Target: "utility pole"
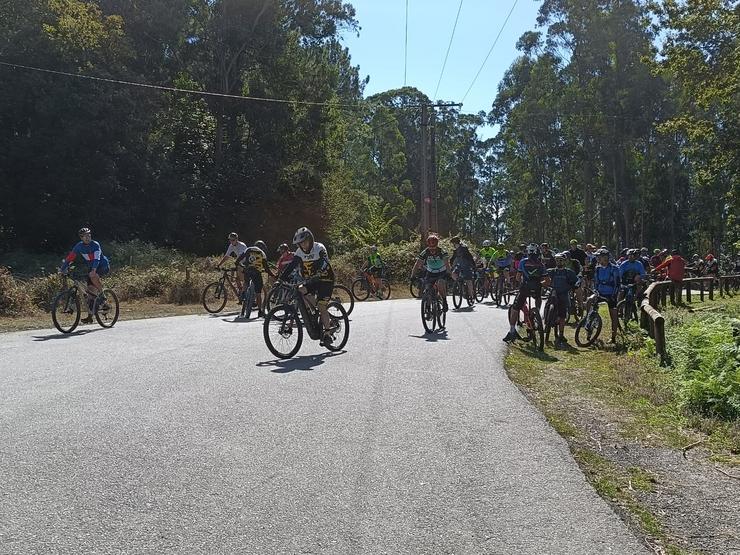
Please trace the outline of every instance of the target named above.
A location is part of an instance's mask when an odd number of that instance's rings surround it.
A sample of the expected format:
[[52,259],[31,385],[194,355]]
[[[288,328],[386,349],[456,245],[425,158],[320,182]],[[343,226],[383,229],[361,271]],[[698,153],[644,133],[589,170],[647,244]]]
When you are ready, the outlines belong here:
[[[420,224],[419,229],[423,243],[429,232],[438,229],[438,209],[437,205],[438,193],[436,163],[436,137],[435,128],[432,123],[431,134],[428,129],[431,120],[436,121],[436,114],[434,109],[438,107],[461,107],[462,104],[448,103],[439,103],[435,104],[421,104],[421,154],[420,158],[421,168],[420,201]],[[429,173],[429,166],[431,160],[433,183],[430,184]],[[429,112],[431,107],[431,119]]]

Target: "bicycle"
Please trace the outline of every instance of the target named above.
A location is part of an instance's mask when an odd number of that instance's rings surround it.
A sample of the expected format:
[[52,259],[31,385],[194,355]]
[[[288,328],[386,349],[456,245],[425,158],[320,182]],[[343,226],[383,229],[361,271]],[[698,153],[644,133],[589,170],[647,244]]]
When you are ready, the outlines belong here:
[[272,308],[265,318],[263,326],[263,334],[267,347],[277,357],[282,359],[293,358],[302,345],[304,326],[311,340],[321,340],[321,345],[333,352],[342,350],[346,345],[349,335],[349,323],[348,314],[340,302],[330,301],[328,305],[330,324],[328,331],[332,339],[331,343],[324,343],[322,338],[324,331],[321,322],[319,309],[311,303],[306,300],[305,295],[299,291],[300,284],[289,285],[291,293],[284,303]]
[[549,342],[550,333],[554,328],[555,342],[557,343],[563,340],[563,335],[558,324],[558,305],[559,301],[558,296],[554,290],[554,289],[551,290],[544,308],[544,324],[545,342]]
[[510,292],[509,281],[507,278],[505,269],[497,268],[496,271],[496,276],[495,285],[491,293],[491,297],[497,306],[502,306],[502,304],[508,306],[510,302]]
[[436,331],[445,329],[446,322],[445,301],[440,292],[436,282],[435,283],[426,284],[422,293],[421,312],[422,323],[425,329],[426,333],[433,333]]
[[[566,324],[570,324],[571,321],[578,322],[583,316],[583,308],[582,303],[579,302],[577,293],[577,289],[572,289],[569,293],[569,306],[566,318]],[[588,288],[583,288],[583,295],[586,299],[590,294]]]
[[544,331],[542,319],[536,306],[532,308],[532,296],[528,294],[526,303],[522,305],[520,313],[524,316],[519,319],[519,326],[526,328],[526,336],[525,341],[531,341],[537,350],[544,351]]
[[269,312],[274,307],[289,301],[291,293],[291,284],[277,280],[273,285],[265,297],[265,312]]
[[227,304],[229,288],[236,298],[241,298],[234,280],[234,274],[237,268],[227,269],[219,269],[217,271],[223,273],[220,279],[207,285],[204,289],[201,298],[203,306],[208,313],[215,314],[221,312]]
[[637,292],[637,284],[631,284],[622,287],[624,292],[624,297],[617,304],[617,311],[620,325],[623,325],[623,331],[627,331],[629,323],[632,321],[639,322],[637,300],[639,296]]
[[453,280],[451,289],[453,305],[458,310],[461,306],[464,297],[467,301],[470,308],[475,304],[474,298],[475,294],[471,295],[469,294],[467,285],[470,280],[464,278],[460,270],[456,270],[458,277]]
[[249,280],[249,284],[242,292],[240,299],[241,303],[240,314],[240,318],[249,319],[256,300],[256,290],[253,281],[248,278]]
[[379,287],[376,291],[370,280],[370,274],[365,271],[352,282],[351,291],[355,299],[359,301],[366,301],[371,295],[383,300],[387,300],[390,298],[391,290],[388,280],[381,276],[378,279],[380,283]]
[[607,302],[607,299],[595,293],[590,299],[591,305],[586,314],[577,325],[575,333],[575,340],[578,346],[583,347],[591,346],[598,338],[602,329],[603,321],[599,313],[599,304],[602,302]]
[[[92,298],[92,293],[88,292],[87,275],[69,277],[62,273],[62,284],[63,290],[54,297],[51,306],[51,313],[54,326],[62,333],[68,334],[73,332],[80,323],[81,315],[81,297],[88,303],[92,302],[92,311],[98,324],[104,328],[112,328],[119,318],[120,310],[118,298],[114,291],[109,288],[105,288],[97,295]],[[71,278],[73,284],[68,287],[68,282]]]
[[491,286],[491,282],[486,269],[482,267],[478,267],[475,273],[474,286],[475,300],[479,303],[483,302],[486,297],[490,292]]

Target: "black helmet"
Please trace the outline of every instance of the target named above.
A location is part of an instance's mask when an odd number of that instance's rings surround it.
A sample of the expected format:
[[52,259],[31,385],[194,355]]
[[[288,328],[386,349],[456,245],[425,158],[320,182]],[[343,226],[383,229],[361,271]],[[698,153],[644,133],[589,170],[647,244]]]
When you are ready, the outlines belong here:
[[610,252],[606,249],[604,248],[602,248],[595,252],[596,256],[610,256]]
[[297,245],[306,239],[310,238],[312,243],[314,241],[314,237],[312,232],[306,227],[300,227],[295,233],[293,239],[293,244]]
[[91,232],[90,228],[84,227],[78,231],[78,235],[91,234]]
[[255,242],[254,246],[260,249],[264,252],[268,251],[267,250],[267,247],[265,243],[263,241],[259,240]]

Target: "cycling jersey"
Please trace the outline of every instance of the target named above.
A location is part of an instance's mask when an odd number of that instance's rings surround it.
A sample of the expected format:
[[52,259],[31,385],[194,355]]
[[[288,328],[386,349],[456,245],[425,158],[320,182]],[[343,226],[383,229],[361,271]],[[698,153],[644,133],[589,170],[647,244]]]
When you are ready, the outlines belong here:
[[456,246],[450,261],[450,265],[455,264],[465,268],[472,268],[474,265],[474,260],[472,255],[469,249],[466,244],[461,243],[457,248]]
[[646,272],[642,263],[636,260],[632,261],[626,260],[619,265],[619,271],[621,282],[625,285],[629,285],[634,283],[635,278],[637,275],[644,276]]
[[378,253],[373,253],[368,257],[367,266],[369,268],[380,268],[384,265],[382,259]]
[[300,268],[300,273],[303,278],[307,280],[327,282],[334,282],[334,273],[329,260],[327,251],[323,244],[315,242],[308,253],[304,252],[300,247],[295,251],[293,260],[287,265],[281,274],[280,278],[284,281],[288,281],[292,272],[296,268]]
[[282,272],[285,267],[293,261],[294,255],[291,251],[287,251],[281,255],[277,262],[277,268],[278,272]]
[[480,258],[484,261],[484,265],[486,266],[490,265],[493,260],[497,257],[498,253],[497,249],[493,247],[484,247],[480,249],[479,254]]
[[610,263],[606,266],[597,265],[594,270],[594,283],[596,291],[603,297],[609,297],[614,296],[619,289],[619,282],[620,278],[619,269],[616,265]]
[[227,248],[226,252],[224,256],[232,256],[237,258],[241,258],[246,252],[248,248],[246,244],[240,241],[235,244],[229,244]]
[[266,254],[260,248],[251,246],[247,248],[245,252],[241,254],[237,260],[238,263],[244,260],[244,265],[248,268],[252,268],[258,271],[263,271],[269,273],[267,266]]
[[424,267],[427,272],[435,273],[442,272],[446,269],[446,264],[449,258],[446,252],[437,247],[436,252],[432,253],[429,248],[424,249],[420,254],[417,260],[421,260],[424,264]]
[[496,257],[495,262],[496,267],[500,269],[508,268],[512,265],[513,261],[512,256],[506,251],[501,251],[501,253]]
[[97,241],[91,241],[88,245],[81,241],[79,241],[62,262],[61,271],[64,272],[68,269],[69,265],[75,261],[78,256],[82,257],[86,262],[89,270],[95,270],[99,274],[103,274],[109,272],[109,259],[103,255],[100,245]]
[[551,286],[558,295],[562,295],[567,293],[576,286],[578,279],[576,273],[569,268],[556,268],[545,271],[551,280]]
[[537,257],[524,257],[519,263],[518,270],[523,276],[524,282],[534,281],[538,282],[545,274],[546,268],[542,261]]

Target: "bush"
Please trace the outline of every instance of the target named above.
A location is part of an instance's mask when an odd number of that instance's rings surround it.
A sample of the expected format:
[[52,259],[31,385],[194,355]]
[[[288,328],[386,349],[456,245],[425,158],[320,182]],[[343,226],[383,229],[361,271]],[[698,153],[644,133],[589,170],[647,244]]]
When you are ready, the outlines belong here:
[[725,315],[704,315],[676,328],[670,334],[671,350],[681,402],[686,408],[704,415],[731,420],[740,418],[740,322]]
[[51,303],[53,299],[62,289],[62,283],[58,274],[50,274],[45,276],[31,279],[26,283],[34,307],[49,311],[51,310]]
[[21,314],[31,308],[31,298],[24,284],[15,280],[9,270],[4,267],[0,267],[0,315],[7,316],[13,316]]
[[103,246],[103,253],[110,258],[114,269],[126,266],[130,266],[138,268],[145,268],[169,266],[184,268],[190,265],[196,257],[184,254],[174,248],[158,247],[152,244],[137,239],[125,242],[114,242]]

